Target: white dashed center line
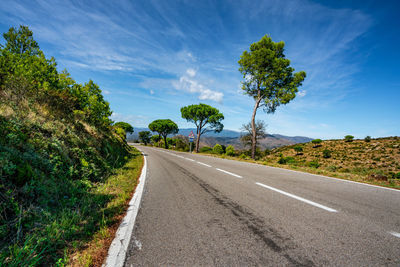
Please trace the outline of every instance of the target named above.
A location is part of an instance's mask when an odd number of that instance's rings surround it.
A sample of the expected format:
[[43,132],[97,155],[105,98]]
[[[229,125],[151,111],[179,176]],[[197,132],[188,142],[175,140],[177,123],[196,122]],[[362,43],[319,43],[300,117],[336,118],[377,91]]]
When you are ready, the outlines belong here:
[[194,163],[195,160],[188,158],[183,158],[190,161],[193,161]]
[[197,161],[197,163],[207,167],[212,167],[210,165]]
[[217,168],[216,168],[217,170],[233,176],[239,178],[244,178],[241,176],[230,172]]
[[256,182],[256,184],[260,186],[274,191],[287,196],[298,200],[314,206],[328,211],[331,212],[337,212],[337,210],[333,209],[323,205],[317,203],[303,198],[286,192],[272,187],[266,185],[261,183]]
[[391,232],[389,233],[396,237],[400,238],[400,233],[395,232]]

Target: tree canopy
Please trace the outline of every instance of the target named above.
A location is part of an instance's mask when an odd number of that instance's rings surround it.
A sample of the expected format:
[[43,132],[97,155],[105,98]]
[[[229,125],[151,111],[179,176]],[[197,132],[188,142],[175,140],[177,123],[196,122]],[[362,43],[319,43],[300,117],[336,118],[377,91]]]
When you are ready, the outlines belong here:
[[196,104],[187,106],[181,108],[181,112],[182,118],[186,119],[187,121],[195,124],[197,129],[196,132],[197,136],[196,145],[196,152],[199,153],[199,146],[200,138],[202,134],[209,131],[220,132],[222,131],[224,126],[221,122],[224,118],[223,114],[219,112],[219,110],[211,106],[201,103],[197,105]]
[[284,42],[273,42],[269,35],[264,35],[259,42],[251,44],[250,51],[244,51],[238,62],[240,66],[239,70],[242,74],[244,79],[242,83],[242,88],[246,94],[254,98],[255,102],[252,118],[252,158],[254,159],[255,155],[256,141],[256,130],[255,121],[256,111],[259,107],[263,107],[264,111],[268,113],[274,113],[277,107],[282,104],[286,104],[295,98],[298,88],[306,77],[306,73],[302,71],[294,73],[294,69],[290,65],[290,60],[285,58],[284,51]]
[[128,133],[132,134],[134,131],[134,130],[133,126],[128,123],[124,122],[118,122],[113,125],[116,127],[122,128],[126,133]]
[[162,136],[164,140],[165,148],[168,149],[167,136],[169,134],[175,134],[179,131],[178,127],[176,123],[169,119],[159,119],[152,122],[148,125],[149,129],[154,132],[158,132],[160,136]]

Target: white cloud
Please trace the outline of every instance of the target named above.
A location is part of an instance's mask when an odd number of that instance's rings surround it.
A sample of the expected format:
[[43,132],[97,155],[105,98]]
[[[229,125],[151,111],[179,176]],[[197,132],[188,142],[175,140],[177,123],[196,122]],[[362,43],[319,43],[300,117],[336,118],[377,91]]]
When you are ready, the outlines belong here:
[[299,97],[304,97],[306,95],[307,91],[306,90],[302,90],[298,92],[297,95]]
[[196,74],[196,70],[192,69],[193,68],[189,68],[189,70],[188,68],[186,72],[190,77],[194,77]]
[[152,90],[150,90],[150,94],[153,95],[154,93],[154,91]]
[[207,88],[191,77],[185,76],[181,76],[179,80],[180,81],[173,81],[173,85],[175,89],[185,91],[191,93],[199,93],[198,99],[202,100],[210,100],[215,101],[221,103],[223,99],[224,94],[220,92],[214,91]]

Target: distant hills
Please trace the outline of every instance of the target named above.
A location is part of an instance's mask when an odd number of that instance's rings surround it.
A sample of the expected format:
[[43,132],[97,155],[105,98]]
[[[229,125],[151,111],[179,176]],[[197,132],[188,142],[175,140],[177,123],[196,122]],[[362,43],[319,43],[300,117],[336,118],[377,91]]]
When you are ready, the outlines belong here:
[[[224,130],[219,133],[212,132],[208,132],[202,135],[200,146],[213,146],[218,143],[219,144],[227,146],[228,145],[233,145],[237,149],[244,149],[243,145],[240,141],[240,137],[241,133],[237,131],[229,130]],[[277,134],[268,134],[267,137],[259,140],[259,145],[262,149],[269,148],[273,148],[300,143],[304,143],[308,142],[312,140],[312,138],[300,136],[288,136]],[[132,141],[138,138],[138,133],[142,131],[149,131],[149,128],[135,128],[135,132],[131,135],[128,135],[127,140]],[[178,135],[188,136],[191,131],[196,132],[196,128],[187,128],[179,130]]]

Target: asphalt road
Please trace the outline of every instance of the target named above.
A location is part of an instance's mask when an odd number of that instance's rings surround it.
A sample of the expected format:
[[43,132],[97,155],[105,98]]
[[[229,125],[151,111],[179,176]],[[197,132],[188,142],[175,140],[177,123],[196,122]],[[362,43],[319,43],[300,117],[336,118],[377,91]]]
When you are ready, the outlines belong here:
[[140,146],[148,161],[148,171],[144,194],[125,261],[125,266],[308,266],[400,266],[400,191],[387,189],[309,174],[254,164]]

